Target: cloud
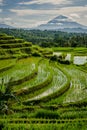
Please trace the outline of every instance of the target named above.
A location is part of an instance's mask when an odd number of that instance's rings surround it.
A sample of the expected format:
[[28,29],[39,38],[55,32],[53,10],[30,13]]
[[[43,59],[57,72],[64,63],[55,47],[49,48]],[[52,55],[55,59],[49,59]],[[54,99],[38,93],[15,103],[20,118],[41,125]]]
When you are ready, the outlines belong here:
[[11,9],[10,11],[15,13],[19,16],[32,15],[50,15],[55,14],[53,15],[64,14],[69,14],[69,15],[74,17],[78,17],[80,16],[76,13],[80,12],[87,11],[87,7],[78,6],[80,7],[76,6],[78,7],[67,7],[59,9],[53,10],[39,10],[25,9],[20,9],[22,10],[15,9]]
[[0,21],[1,23],[10,24],[12,23],[12,18],[8,17],[2,18],[0,16]]
[[43,15],[41,14],[45,15],[48,14],[46,15],[50,14],[53,14],[58,13],[58,10],[37,10],[27,9],[21,10],[11,9],[10,11],[15,13],[19,16],[32,15]]
[[32,0],[34,1],[25,2],[21,2],[18,4],[23,5],[38,4],[45,4],[49,3],[50,4],[56,5],[59,4],[57,5],[62,4],[64,5],[65,4],[70,4],[72,2],[68,0],[44,0],[46,1],[42,0]]
[[36,26],[38,26],[42,24],[46,24],[48,21],[49,20],[45,21],[41,20],[43,21],[37,21],[35,25]]
[[21,19],[16,18],[15,20],[14,18],[14,26],[20,28],[18,27],[25,28],[29,28],[36,27],[41,24],[46,23],[46,21],[39,21],[39,22],[32,19],[28,20],[30,19],[19,18]]
[[33,9],[35,10],[31,9],[20,9],[22,10],[18,9],[20,10],[14,9],[9,10],[12,12],[13,12],[15,17],[14,20],[16,24],[14,25],[18,27],[18,26],[23,27],[34,27],[38,25],[46,23],[50,20],[56,17],[61,14],[73,19],[73,20],[85,25],[87,25],[87,20],[86,15],[85,17],[87,11],[87,7],[79,6],[80,7],[76,6],[78,7],[66,7],[59,9],[53,10],[55,9],[47,10],[39,10]]
[[0,5],[3,5],[3,1],[5,0],[0,0]]
[[74,12],[74,13],[79,12],[87,11],[87,7],[85,6],[86,7],[80,6],[77,6],[73,7],[69,7],[61,8],[60,10],[63,14],[64,12],[70,14]]
[[73,18],[80,18],[80,15],[75,13],[73,13],[69,15]]
[[2,9],[0,9],[0,12],[2,12]]
[[85,18],[87,18],[87,15],[84,15]]
[[16,27],[33,27],[42,24],[46,23],[50,20],[58,16],[59,15],[64,15],[69,17],[76,21],[84,24],[87,25],[87,0],[55,0],[0,0],[0,5],[2,5],[2,2],[4,6],[0,10],[0,17],[4,18],[3,21],[10,23],[12,23],[13,22]]
[[87,0],[69,0],[72,1],[72,6],[83,6],[87,5]]

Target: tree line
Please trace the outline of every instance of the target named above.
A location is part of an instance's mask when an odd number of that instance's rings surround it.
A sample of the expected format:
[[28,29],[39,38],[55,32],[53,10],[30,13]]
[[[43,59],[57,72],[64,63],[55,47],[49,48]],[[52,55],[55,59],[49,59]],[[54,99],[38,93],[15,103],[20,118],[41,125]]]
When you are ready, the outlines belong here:
[[34,44],[38,45],[42,47],[87,47],[87,34],[85,33],[70,33],[57,31],[53,31],[43,30],[45,31],[37,30],[33,30],[17,29],[1,28],[0,29],[0,33],[6,33],[6,34],[14,36],[16,38],[21,38],[25,40],[33,43]]

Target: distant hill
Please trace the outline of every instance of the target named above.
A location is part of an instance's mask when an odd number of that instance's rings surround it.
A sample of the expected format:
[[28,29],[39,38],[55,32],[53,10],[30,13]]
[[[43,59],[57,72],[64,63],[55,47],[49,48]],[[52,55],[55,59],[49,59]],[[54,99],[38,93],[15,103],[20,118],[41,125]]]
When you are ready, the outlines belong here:
[[61,15],[59,15],[59,16],[51,20],[46,24],[41,24],[41,25],[37,27],[37,29],[44,30],[56,30],[60,31],[73,32],[87,32],[87,26],[82,25],[65,16]]
[[9,25],[0,23],[0,28],[15,28]]

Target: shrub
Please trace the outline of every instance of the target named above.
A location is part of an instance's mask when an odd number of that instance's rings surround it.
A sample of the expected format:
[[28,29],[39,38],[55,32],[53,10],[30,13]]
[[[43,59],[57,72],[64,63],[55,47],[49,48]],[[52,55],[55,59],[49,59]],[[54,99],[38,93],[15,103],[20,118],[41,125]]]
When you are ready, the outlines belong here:
[[55,55],[51,57],[50,60],[55,61],[59,60],[57,59],[59,58]]
[[4,127],[4,123],[0,123],[0,130],[2,130]]
[[62,64],[66,64],[69,65],[70,63],[70,61],[66,60],[58,59],[58,62]]
[[42,55],[40,53],[36,51],[37,52],[33,52],[32,56],[39,57]]
[[43,110],[39,110],[36,114],[35,116],[36,118],[40,118],[53,119],[58,119],[59,118],[59,114],[55,111],[56,112],[48,110],[47,110],[41,109]]

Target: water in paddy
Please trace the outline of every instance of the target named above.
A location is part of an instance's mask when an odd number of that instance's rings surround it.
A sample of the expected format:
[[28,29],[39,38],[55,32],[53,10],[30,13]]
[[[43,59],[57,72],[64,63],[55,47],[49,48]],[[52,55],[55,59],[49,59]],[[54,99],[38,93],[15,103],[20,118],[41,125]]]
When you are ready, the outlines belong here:
[[87,56],[74,56],[74,58],[73,63],[78,65],[82,65],[86,63],[87,63]]
[[[80,65],[85,65],[83,64],[87,63],[87,56],[74,56],[73,60],[73,64]],[[66,58],[65,56],[65,60],[69,60],[70,62],[71,58],[71,54],[67,53]],[[52,54],[58,56],[62,55],[62,52],[55,52]]]

